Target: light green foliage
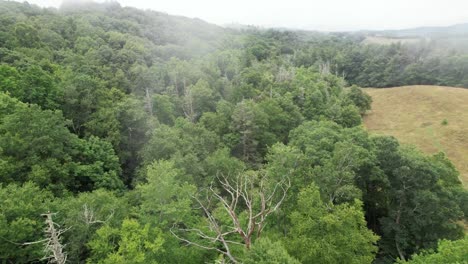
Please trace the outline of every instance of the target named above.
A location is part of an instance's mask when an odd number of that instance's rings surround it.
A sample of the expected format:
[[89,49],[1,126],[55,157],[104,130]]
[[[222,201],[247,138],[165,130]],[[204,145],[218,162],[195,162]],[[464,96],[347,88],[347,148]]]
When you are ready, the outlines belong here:
[[[224,28],[193,19],[121,6],[117,3],[64,3],[60,10],[44,9],[25,3],[2,1],[0,5],[0,196],[0,263],[39,262],[40,244],[20,247],[16,244],[40,239],[43,229],[39,214],[51,207],[58,225],[69,229],[63,236],[69,261],[75,263],[202,263],[236,259],[252,263],[323,263],[370,263],[374,258],[376,237],[366,226],[381,237],[376,262],[388,262],[433,248],[440,239],[458,240],[464,234],[459,224],[468,214],[468,192],[461,186],[456,169],[443,154],[426,157],[415,151],[401,148],[396,140],[388,137],[370,137],[360,124],[362,115],[370,108],[371,100],[358,86],[386,87],[407,84],[430,84],[468,87],[466,40],[454,45],[444,38],[415,44],[365,45],[363,35],[249,28],[242,30]],[[244,237],[232,228],[236,221],[215,198],[206,200],[208,194],[234,199],[215,176],[224,177],[234,185],[240,174],[249,186],[246,199],[240,199],[234,209],[240,228],[254,232]],[[280,200],[287,185],[288,191],[280,207],[257,215],[257,221],[268,215],[268,220],[252,231],[248,226],[249,206],[256,212],[273,204],[262,199]],[[210,235],[218,236],[211,218],[218,222],[223,232],[230,232],[226,238],[243,245],[231,245],[232,256],[226,255],[227,246],[215,239],[210,242],[198,233],[180,229],[192,227]],[[173,235],[172,231],[191,241],[216,248],[211,251],[190,246]],[[193,197],[203,200],[204,211]]]
[[332,205],[323,203],[320,197],[319,189],[316,186],[312,185],[301,191],[297,204],[297,210],[291,214],[292,229],[288,237],[285,241],[290,253],[304,263],[370,263],[374,260],[377,249],[375,244],[379,237],[375,235],[371,231],[367,229],[366,224],[362,210],[362,202],[356,200],[351,204]]
[[164,232],[163,237],[165,241],[163,249],[158,252],[156,258],[159,262],[168,263],[199,263],[204,257],[201,251],[191,247],[179,247],[179,240],[170,233],[170,229],[177,225],[192,225],[198,221],[197,215],[194,215],[192,197],[196,193],[196,186],[186,183],[185,178],[181,170],[176,168],[173,161],[166,161],[162,160],[154,162],[147,167],[146,178],[144,182],[139,184],[136,188],[136,193],[138,196],[140,208],[139,212],[143,221],[159,228]]
[[80,193],[77,197],[71,196],[64,199],[56,200],[54,206],[58,213],[55,218],[56,222],[60,223],[64,227],[71,227],[68,231],[63,234],[64,244],[67,245],[66,250],[69,262],[77,262],[84,259],[89,256],[90,250],[86,244],[93,236],[97,230],[105,225],[115,227],[119,225],[128,214],[130,210],[129,205],[125,198],[119,197],[115,194],[106,190],[102,189],[87,193]]
[[88,263],[109,264],[142,263],[150,263],[154,264],[158,263],[154,256],[161,249],[164,242],[161,236],[161,231],[148,225],[143,226],[136,220],[124,219],[120,228],[113,228],[106,225],[97,230],[95,237],[88,243],[91,250],[91,256],[88,260]]
[[204,158],[216,148],[217,138],[214,133],[208,131],[201,126],[200,125],[191,123],[183,119],[178,119],[174,127],[170,127],[163,124],[154,130],[151,138],[143,151],[144,162],[152,162],[153,160],[168,159],[176,155],[181,155],[181,156],[193,153],[199,157]]
[[[369,180],[382,174],[376,164],[376,159],[373,153],[372,145],[367,133],[360,128],[342,128],[335,123],[327,121],[317,122],[309,120],[290,132],[290,145],[297,147],[302,155],[302,158],[296,158],[298,175],[293,178],[292,193],[287,203],[293,211],[295,207],[295,198],[300,189],[306,184],[313,182],[319,187],[321,198],[326,205],[331,206],[348,202],[353,203],[355,199],[369,199],[370,204],[376,202],[385,194],[379,193],[371,198],[367,195],[369,190],[373,190],[373,183]],[[366,214],[374,213],[370,210]]]
[[436,251],[428,251],[413,255],[410,260],[406,261],[398,261],[398,263],[419,264],[438,264],[442,263],[447,264],[463,264],[468,263],[468,236],[466,236],[462,239],[453,241],[443,240],[439,241],[438,246]]
[[[299,173],[297,170],[300,169],[304,161],[304,157],[300,150],[293,146],[288,146],[281,143],[277,143],[268,149],[268,153],[266,157],[267,162],[266,169],[268,173],[272,179],[280,180],[283,176],[289,176],[294,183],[299,181],[295,178],[301,176],[302,172]],[[304,182],[304,179],[299,179],[300,182]]]
[[0,91],[9,93],[11,96],[16,98],[25,103],[34,103],[39,105],[44,108],[50,109],[54,109],[58,107],[61,92],[57,87],[57,85],[50,72],[44,71],[39,65],[29,65],[20,71],[13,67],[1,64],[0,67],[0,76],[2,80],[0,83]]
[[137,190],[141,195],[141,208],[145,219],[147,219],[147,222],[154,223],[161,227],[172,227],[172,224],[188,220],[191,216],[192,197],[196,191],[196,187],[187,183],[181,170],[176,168],[173,161],[155,161],[147,167],[145,183],[137,186]]
[[299,261],[290,256],[280,241],[273,242],[268,238],[261,238],[256,240],[252,247],[248,252],[243,263],[248,264],[299,264]]
[[22,46],[31,48],[39,45],[40,44],[38,36],[37,31],[33,26],[25,23],[18,23],[15,27],[15,31],[16,39],[18,42],[18,44]]

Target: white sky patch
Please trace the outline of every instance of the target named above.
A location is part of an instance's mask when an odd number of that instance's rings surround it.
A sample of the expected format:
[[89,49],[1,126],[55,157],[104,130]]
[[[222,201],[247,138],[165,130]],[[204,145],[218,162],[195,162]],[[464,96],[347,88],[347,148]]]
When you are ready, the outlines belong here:
[[[444,26],[468,22],[468,0],[280,0],[148,0],[119,0],[120,5],[160,11],[175,15],[180,15],[199,18],[209,22],[221,25],[233,23],[271,27],[282,27],[314,30],[337,31],[371,29],[375,30],[407,28],[425,26]],[[59,7],[61,0],[30,0],[27,2],[45,6]]]

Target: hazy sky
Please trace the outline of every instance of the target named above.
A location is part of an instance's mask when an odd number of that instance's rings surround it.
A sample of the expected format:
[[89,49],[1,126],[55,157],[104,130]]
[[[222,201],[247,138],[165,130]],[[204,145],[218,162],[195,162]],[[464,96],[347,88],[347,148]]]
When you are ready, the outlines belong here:
[[[283,27],[322,30],[333,30],[384,29],[396,29],[423,26],[446,25],[468,22],[468,0],[122,0],[117,1],[124,6],[130,6],[161,11],[171,14],[199,18],[219,25],[234,23],[272,27]],[[44,6],[59,6],[62,0],[29,0],[28,2]]]

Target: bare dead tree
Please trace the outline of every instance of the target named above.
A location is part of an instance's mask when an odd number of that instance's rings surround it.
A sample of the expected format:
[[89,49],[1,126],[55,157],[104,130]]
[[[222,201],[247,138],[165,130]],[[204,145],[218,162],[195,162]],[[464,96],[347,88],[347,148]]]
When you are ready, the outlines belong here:
[[276,75],[276,82],[282,82],[289,81],[293,79],[295,75],[295,71],[294,68],[290,69],[288,69],[283,66],[281,66],[278,71]]
[[113,210],[109,215],[106,220],[99,220],[95,218],[94,211],[93,212],[92,208],[88,208],[88,205],[85,203],[83,206],[83,210],[82,214],[83,220],[88,226],[95,224],[103,224],[107,223],[113,216],[114,212]]
[[322,75],[329,75],[331,72],[331,68],[330,61],[325,61],[327,62],[320,63],[319,66],[319,73]]
[[149,87],[145,87],[145,101],[144,99],[145,104],[145,108],[150,116],[153,116],[153,105],[151,92]]
[[69,229],[60,229],[59,225],[53,221],[53,217],[56,213],[49,213],[41,215],[45,217],[46,228],[45,231],[45,235],[46,239],[43,240],[45,245],[44,250],[46,254],[44,258],[48,260],[49,263],[53,263],[62,264],[66,263],[67,255],[64,251],[65,246],[61,242],[61,235]]
[[[208,222],[208,228],[209,232],[194,228],[178,229],[178,231],[190,233],[194,234],[207,243],[198,243],[185,238],[177,234],[171,228],[171,232],[174,236],[188,244],[209,250],[215,250],[226,256],[234,263],[239,263],[232,254],[230,248],[231,245],[240,245],[250,250],[253,237],[260,237],[265,226],[268,216],[277,211],[280,206],[286,197],[287,192],[290,187],[290,180],[287,176],[275,183],[270,183],[266,173],[261,173],[255,175],[247,174],[240,174],[234,180],[223,176],[218,176],[217,179],[222,190],[227,195],[223,195],[211,185],[207,191],[206,201],[202,201],[197,197],[193,197],[202,210]],[[211,205],[213,201],[219,203],[228,215],[231,221],[229,225],[224,225],[214,214],[214,209]],[[245,212],[247,216],[246,221],[240,221],[239,215]]]
[[52,217],[56,214],[48,212],[47,214],[41,214],[41,216],[45,217],[45,221],[46,227],[44,231],[45,235],[45,238],[41,240],[30,242],[18,243],[13,241],[7,240],[6,241],[13,244],[20,246],[26,246],[38,244],[43,244],[44,248],[45,256],[40,260],[48,260],[48,264],[49,263],[65,264],[67,259],[67,254],[63,250],[65,246],[61,242],[61,235],[71,228],[64,229],[60,229],[60,226],[54,222]]
[[185,82],[185,78],[184,80],[184,95],[182,108],[185,115],[192,123],[195,122],[196,112],[195,114],[194,105],[194,99],[192,93],[192,87],[190,86],[186,87]]

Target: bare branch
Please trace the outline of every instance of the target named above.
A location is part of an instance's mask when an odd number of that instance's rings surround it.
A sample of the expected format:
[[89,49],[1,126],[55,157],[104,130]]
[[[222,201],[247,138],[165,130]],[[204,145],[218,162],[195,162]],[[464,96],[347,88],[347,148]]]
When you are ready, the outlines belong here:
[[107,223],[113,216],[114,215],[114,211],[113,210],[107,218],[106,220],[99,220],[95,219],[94,211],[88,207],[86,203],[83,206],[83,217],[84,221],[87,225],[98,224],[98,223],[101,224]]
[[67,258],[67,254],[63,250],[65,246],[61,242],[61,235],[65,232],[69,230],[70,228],[64,230],[56,229],[56,227],[61,228],[57,223],[53,222],[53,217],[56,213],[50,213],[50,212],[46,214],[42,214],[42,216],[46,217],[45,222],[47,226],[45,230],[46,239],[44,240],[45,244],[44,250],[47,255],[43,259],[48,259],[49,263],[53,263],[62,264],[66,263]]
[[[190,228],[186,229],[179,229],[180,232],[192,233],[213,245],[204,245],[182,237],[174,233],[171,228],[171,232],[174,236],[188,245],[192,245],[209,250],[215,250],[226,256],[234,263],[238,262],[232,255],[230,249],[230,245],[241,245],[249,249],[252,242],[252,238],[255,233],[259,237],[264,227],[268,216],[277,210],[283,202],[291,185],[289,175],[287,175],[273,185],[267,183],[267,175],[264,174],[259,177],[254,177],[251,175],[241,174],[233,179],[220,175],[216,175],[216,178],[225,195],[222,194],[215,189],[212,183],[208,189],[207,195],[205,203],[195,196],[192,198],[198,203],[199,207],[203,212],[208,222],[209,231],[214,234],[208,234],[199,229]],[[232,226],[224,226],[214,215],[210,205],[213,198],[219,203],[229,216],[232,222]],[[239,215],[243,212],[247,212],[247,221],[244,227],[239,220]],[[244,243],[231,240],[227,238],[237,233]],[[241,202],[245,211],[238,210],[238,206]],[[222,248],[218,247],[220,242]]]

